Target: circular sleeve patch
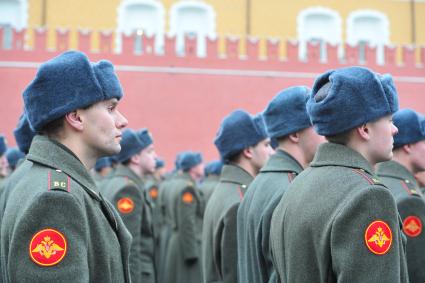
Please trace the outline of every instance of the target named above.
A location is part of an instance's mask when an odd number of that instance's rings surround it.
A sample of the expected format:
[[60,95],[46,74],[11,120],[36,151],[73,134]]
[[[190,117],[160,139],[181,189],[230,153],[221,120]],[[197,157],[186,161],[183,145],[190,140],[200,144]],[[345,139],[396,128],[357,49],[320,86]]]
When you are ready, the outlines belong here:
[[420,218],[416,216],[407,216],[403,222],[403,230],[406,235],[410,237],[416,237],[420,235],[422,231],[422,223]]
[[386,254],[389,250],[391,246],[392,242],[392,232],[389,226],[386,222],[380,220],[376,220],[371,223],[367,228],[365,232],[365,243],[369,250],[373,253],[377,255],[382,255]]
[[192,203],[194,198],[192,194],[188,192],[185,192],[182,197],[182,201],[185,203],[189,204]]
[[62,261],[65,256],[67,252],[67,242],[63,234],[56,230],[52,229],[43,229],[35,234],[32,238],[29,247],[29,253],[32,261],[41,266],[52,266],[57,264]]
[[149,193],[152,199],[155,199],[153,200],[157,199],[158,195],[158,188],[154,186],[155,187],[151,187],[149,191]]
[[130,198],[125,197],[120,199],[119,198],[117,205],[118,209],[121,213],[126,214],[132,212],[134,208],[134,203],[132,199]]

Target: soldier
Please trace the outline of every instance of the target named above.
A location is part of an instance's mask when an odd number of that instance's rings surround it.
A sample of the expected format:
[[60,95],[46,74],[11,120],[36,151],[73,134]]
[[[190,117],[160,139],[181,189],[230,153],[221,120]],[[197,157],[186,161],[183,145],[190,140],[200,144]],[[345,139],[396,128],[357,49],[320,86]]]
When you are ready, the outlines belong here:
[[204,204],[206,205],[214,189],[218,183],[221,172],[223,166],[223,162],[218,160],[208,163],[205,167],[205,178],[202,182],[200,186],[200,192],[202,193],[203,199]]
[[121,143],[122,150],[117,156],[117,161],[121,163],[116,169],[112,178],[101,188],[101,192],[116,208],[133,237],[133,241],[131,246],[130,267],[132,282],[155,282],[154,254],[153,256],[154,243],[151,224],[151,216],[144,191],[142,178],[145,172],[145,161],[148,160],[154,164],[156,155],[153,146],[153,141],[146,130],[143,140],[139,133],[129,128],[123,132]]
[[425,233],[422,233],[422,229],[425,218],[425,201],[421,193],[418,185],[414,177],[414,174],[425,170],[425,117],[409,109],[404,109],[395,113],[393,117],[394,124],[399,130],[394,140],[393,160],[381,163],[378,166],[377,173],[385,185],[389,187],[396,200],[398,209],[403,222],[403,231],[407,237],[406,256],[410,282],[425,282],[425,271],[423,267],[425,260]]
[[185,283],[197,283],[202,281],[200,258],[201,254],[202,211],[202,199],[196,184],[203,178],[204,172],[204,167],[200,153],[190,152],[184,152],[181,157],[180,164],[182,174],[177,175],[170,180],[170,185],[173,189],[167,205],[173,213],[172,218],[172,231],[168,246],[166,258],[164,282]]
[[202,263],[204,282],[237,282],[237,250],[236,219],[238,206],[248,186],[267,161],[272,151],[263,120],[260,115],[255,119],[245,111],[237,110],[226,116],[222,122],[214,142],[219,151],[224,164],[220,180],[210,198],[205,211],[202,238]]
[[92,173],[93,174],[93,178],[95,181],[99,190],[100,190],[100,188],[102,183],[112,171],[112,168],[111,161],[110,157],[102,157],[97,160],[95,164],[94,169]]
[[174,170],[166,176],[164,180],[161,184],[159,188],[158,196],[157,201],[157,209],[160,211],[155,215],[159,217],[156,219],[159,230],[159,262],[163,263],[157,267],[159,267],[158,278],[160,283],[169,283],[164,281],[165,269],[165,265],[168,248],[168,245],[172,230],[172,223],[173,213],[167,205],[172,201],[169,200],[172,194],[173,188],[171,181],[173,177],[177,176],[182,173],[180,166],[180,158],[183,153],[179,153],[176,157]]
[[22,152],[16,147],[12,147],[7,149],[6,154],[7,161],[9,165],[9,174],[13,173],[18,165],[18,163],[20,163],[25,156],[26,155]]
[[377,163],[391,159],[392,155],[393,136],[397,133],[397,128],[393,125],[391,116],[398,108],[397,92],[389,75],[382,76],[360,67],[348,67],[324,73],[316,80],[307,104],[307,109],[312,122],[318,134],[325,136],[329,142],[320,145],[313,161],[289,186],[275,210],[272,217],[270,234],[272,257],[280,282],[408,282],[408,278],[405,254],[396,203],[389,190],[377,179],[372,168]]
[[5,154],[7,150],[6,140],[4,136],[2,135],[0,135],[0,185],[2,181],[7,175],[8,173],[8,165],[7,158]]
[[111,63],[107,61],[91,62],[82,52],[68,51],[42,64],[33,80],[23,93],[25,108],[31,127],[41,135],[34,136],[26,161],[17,169],[30,167],[10,193],[4,213],[1,229],[1,245],[2,275],[5,282],[31,282],[35,280],[66,282],[129,282],[128,261],[131,237],[120,218],[109,202],[103,200],[102,196],[96,192],[96,186],[89,173],[98,157],[116,154],[120,151],[119,143],[122,129],[127,125],[127,121],[117,109],[118,101],[123,95],[120,84]]
[[[31,168],[32,162],[29,161],[25,163],[25,166],[20,166],[11,174],[0,185],[0,228],[2,220],[4,211],[7,201],[9,195],[13,188],[20,180],[29,170]],[[24,113],[20,118],[17,128],[14,130],[14,134],[19,150],[27,154],[29,150],[31,142],[35,134],[30,128],[27,118]],[[0,278],[0,282],[3,282],[1,276]],[[1,259],[0,261],[0,271],[1,269]]]
[[277,140],[278,146],[275,153],[261,170],[249,187],[240,205],[237,218],[238,232],[238,273],[240,282],[277,282],[277,276],[273,266],[269,246],[270,234],[270,223],[273,211],[290,183],[312,160],[318,146],[325,140],[314,131],[307,113],[306,103],[311,90],[303,86],[287,88],[273,98],[263,113],[264,119],[271,139]]

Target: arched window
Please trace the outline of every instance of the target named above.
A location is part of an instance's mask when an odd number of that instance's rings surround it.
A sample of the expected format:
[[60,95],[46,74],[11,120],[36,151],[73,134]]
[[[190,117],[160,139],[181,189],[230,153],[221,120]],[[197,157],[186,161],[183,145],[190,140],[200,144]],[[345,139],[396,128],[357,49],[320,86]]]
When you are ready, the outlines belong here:
[[307,42],[317,42],[321,47],[321,59],[323,60],[327,57],[326,50],[326,43],[336,45],[341,43],[341,18],[337,12],[327,8],[319,7],[313,7],[301,11],[297,18],[297,27],[299,46],[299,58],[303,60],[307,59]]
[[170,33],[172,36],[176,36],[176,51],[179,55],[184,53],[184,41],[185,35],[189,36],[193,36],[197,38],[197,55],[201,57],[206,56],[206,37],[214,38],[216,36],[215,27],[216,27],[215,20],[215,12],[211,6],[199,1],[180,1],[171,7],[170,22]]
[[118,10],[117,44],[117,49],[121,51],[121,35],[124,34],[128,35],[135,32],[149,36],[155,36],[155,48],[157,53],[162,53],[164,42],[164,7],[159,1],[151,0],[124,0],[119,7]]
[[359,56],[360,60],[364,60],[365,56],[365,46],[369,45],[376,48],[376,52],[377,56],[376,61],[379,65],[384,63],[384,45],[389,44],[389,22],[387,17],[381,12],[369,10],[361,10],[350,13],[347,19],[347,42],[351,45],[358,45],[359,49]]
[[3,48],[10,49],[12,46],[12,29],[20,30],[27,27],[28,13],[28,5],[27,0],[0,0],[0,27],[2,27],[4,36],[3,39]]

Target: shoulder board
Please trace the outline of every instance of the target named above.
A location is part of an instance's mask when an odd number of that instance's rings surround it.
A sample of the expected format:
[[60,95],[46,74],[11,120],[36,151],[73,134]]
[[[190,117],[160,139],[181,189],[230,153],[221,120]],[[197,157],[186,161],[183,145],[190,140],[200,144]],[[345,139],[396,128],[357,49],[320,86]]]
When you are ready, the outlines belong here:
[[70,192],[70,177],[67,175],[62,171],[58,169],[54,170],[50,170],[48,173],[48,190],[59,190],[63,191]]
[[415,188],[415,186],[410,181],[406,179],[407,180],[401,180],[402,187],[406,190],[409,195],[412,195],[422,197],[422,193],[421,193],[419,188]]
[[366,172],[365,170],[361,169],[353,169],[351,170],[365,179],[370,185],[380,185],[384,186],[382,182],[375,176],[373,176]]

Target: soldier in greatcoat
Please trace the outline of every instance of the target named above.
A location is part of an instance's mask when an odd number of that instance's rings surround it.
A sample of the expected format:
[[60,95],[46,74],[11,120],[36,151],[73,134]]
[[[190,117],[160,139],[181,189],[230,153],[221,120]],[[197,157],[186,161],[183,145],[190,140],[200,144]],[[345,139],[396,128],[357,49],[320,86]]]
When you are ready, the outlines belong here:
[[128,258],[130,250],[131,236],[115,209],[96,192],[96,185],[89,172],[99,157],[117,154],[120,150],[121,131],[127,125],[127,121],[117,109],[118,102],[123,95],[119,81],[110,62],[106,61],[92,62],[81,52],[68,51],[42,64],[39,69],[34,80],[28,85],[23,94],[25,109],[30,125],[38,134],[32,141],[26,161],[19,167],[28,170],[9,194],[2,221],[0,242],[1,246],[2,274],[3,282],[130,282]]
[[277,276],[272,263],[269,245],[270,237],[270,223],[273,211],[288,186],[301,171],[308,166],[313,158],[319,144],[324,141],[323,137],[318,135],[314,130],[307,112],[306,103],[311,90],[303,86],[298,86],[285,89],[273,98],[263,113],[270,138],[276,140],[278,144],[276,151],[250,185],[239,207],[237,220],[238,228],[238,260],[239,282],[276,282]]
[[323,73],[316,79],[306,108],[317,133],[324,136],[329,142],[320,145],[310,166],[295,178],[282,197],[272,216],[270,233],[272,257],[280,282],[408,282],[408,277],[404,245],[405,238],[400,229],[399,217],[395,200],[388,188],[378,179],[373,168],[376,163],[392,159],[393,136],[398,132],[392,121],[392,114],[398,110],[398,97],[391,76],[377,74],[365,68],[359,67],[349,67]]
[[205,211],[202,236],[202,266],[204,282],[238,282],[237,267],[238,262],[237,251],[237,210],[249,184],[265,164],[273,151],[268,136],[262,116],[253,117],[248,113],[242,110],[236,110],[223,119],[214,142],[220,153],[221,158],[225,164],[222,170],[219,182],[209,200]]
[[169,186],[173,188],[167,204],[171,213],[171,222],[172,230],[165,260],[165,267],[164,282],[187,283],[197,283],[202,281],[201,268],[201,241],[203,208],[203,200],[199,191],[197,184],[203,177],[204,173],[204,167],[201,155],[200,153],[189,151],[182,153],[180,161],[180,168],[183,174],[179,174],[170,179]]
[[145,171],[146,159],[151,163],[150,168],[154,168],[156,155],[153,146],[153,141],[147,133],[142,139],[138,132],[131,129],[128,129],[123,132],[121,143],[122,150],[116,157],[119,164],[114,172],[114,174],[105,185],[101,188],[100,192],[114,205],[133,237],[130,260],[130,269],[133,282],[156,282],[154,252],[154,242],[152,226],[151,212],[147,202],[142,177]]
[[414,175],[425,170],[425,116],[410,109],[403,109],[395,113],[393,117],[394,124],[398,129],[398,133],[394,138],[393,160],[381,163],[378,166],[377,173],[383,182],[391,191],[396,199],[398,210],[403,222],[403,231],[407,238],[407,262],[410,282],[425,282],[425,270],[423,267],[425,263],[425,234],[423,231],[423,224],[425,220],[425,200],[415,179]]

